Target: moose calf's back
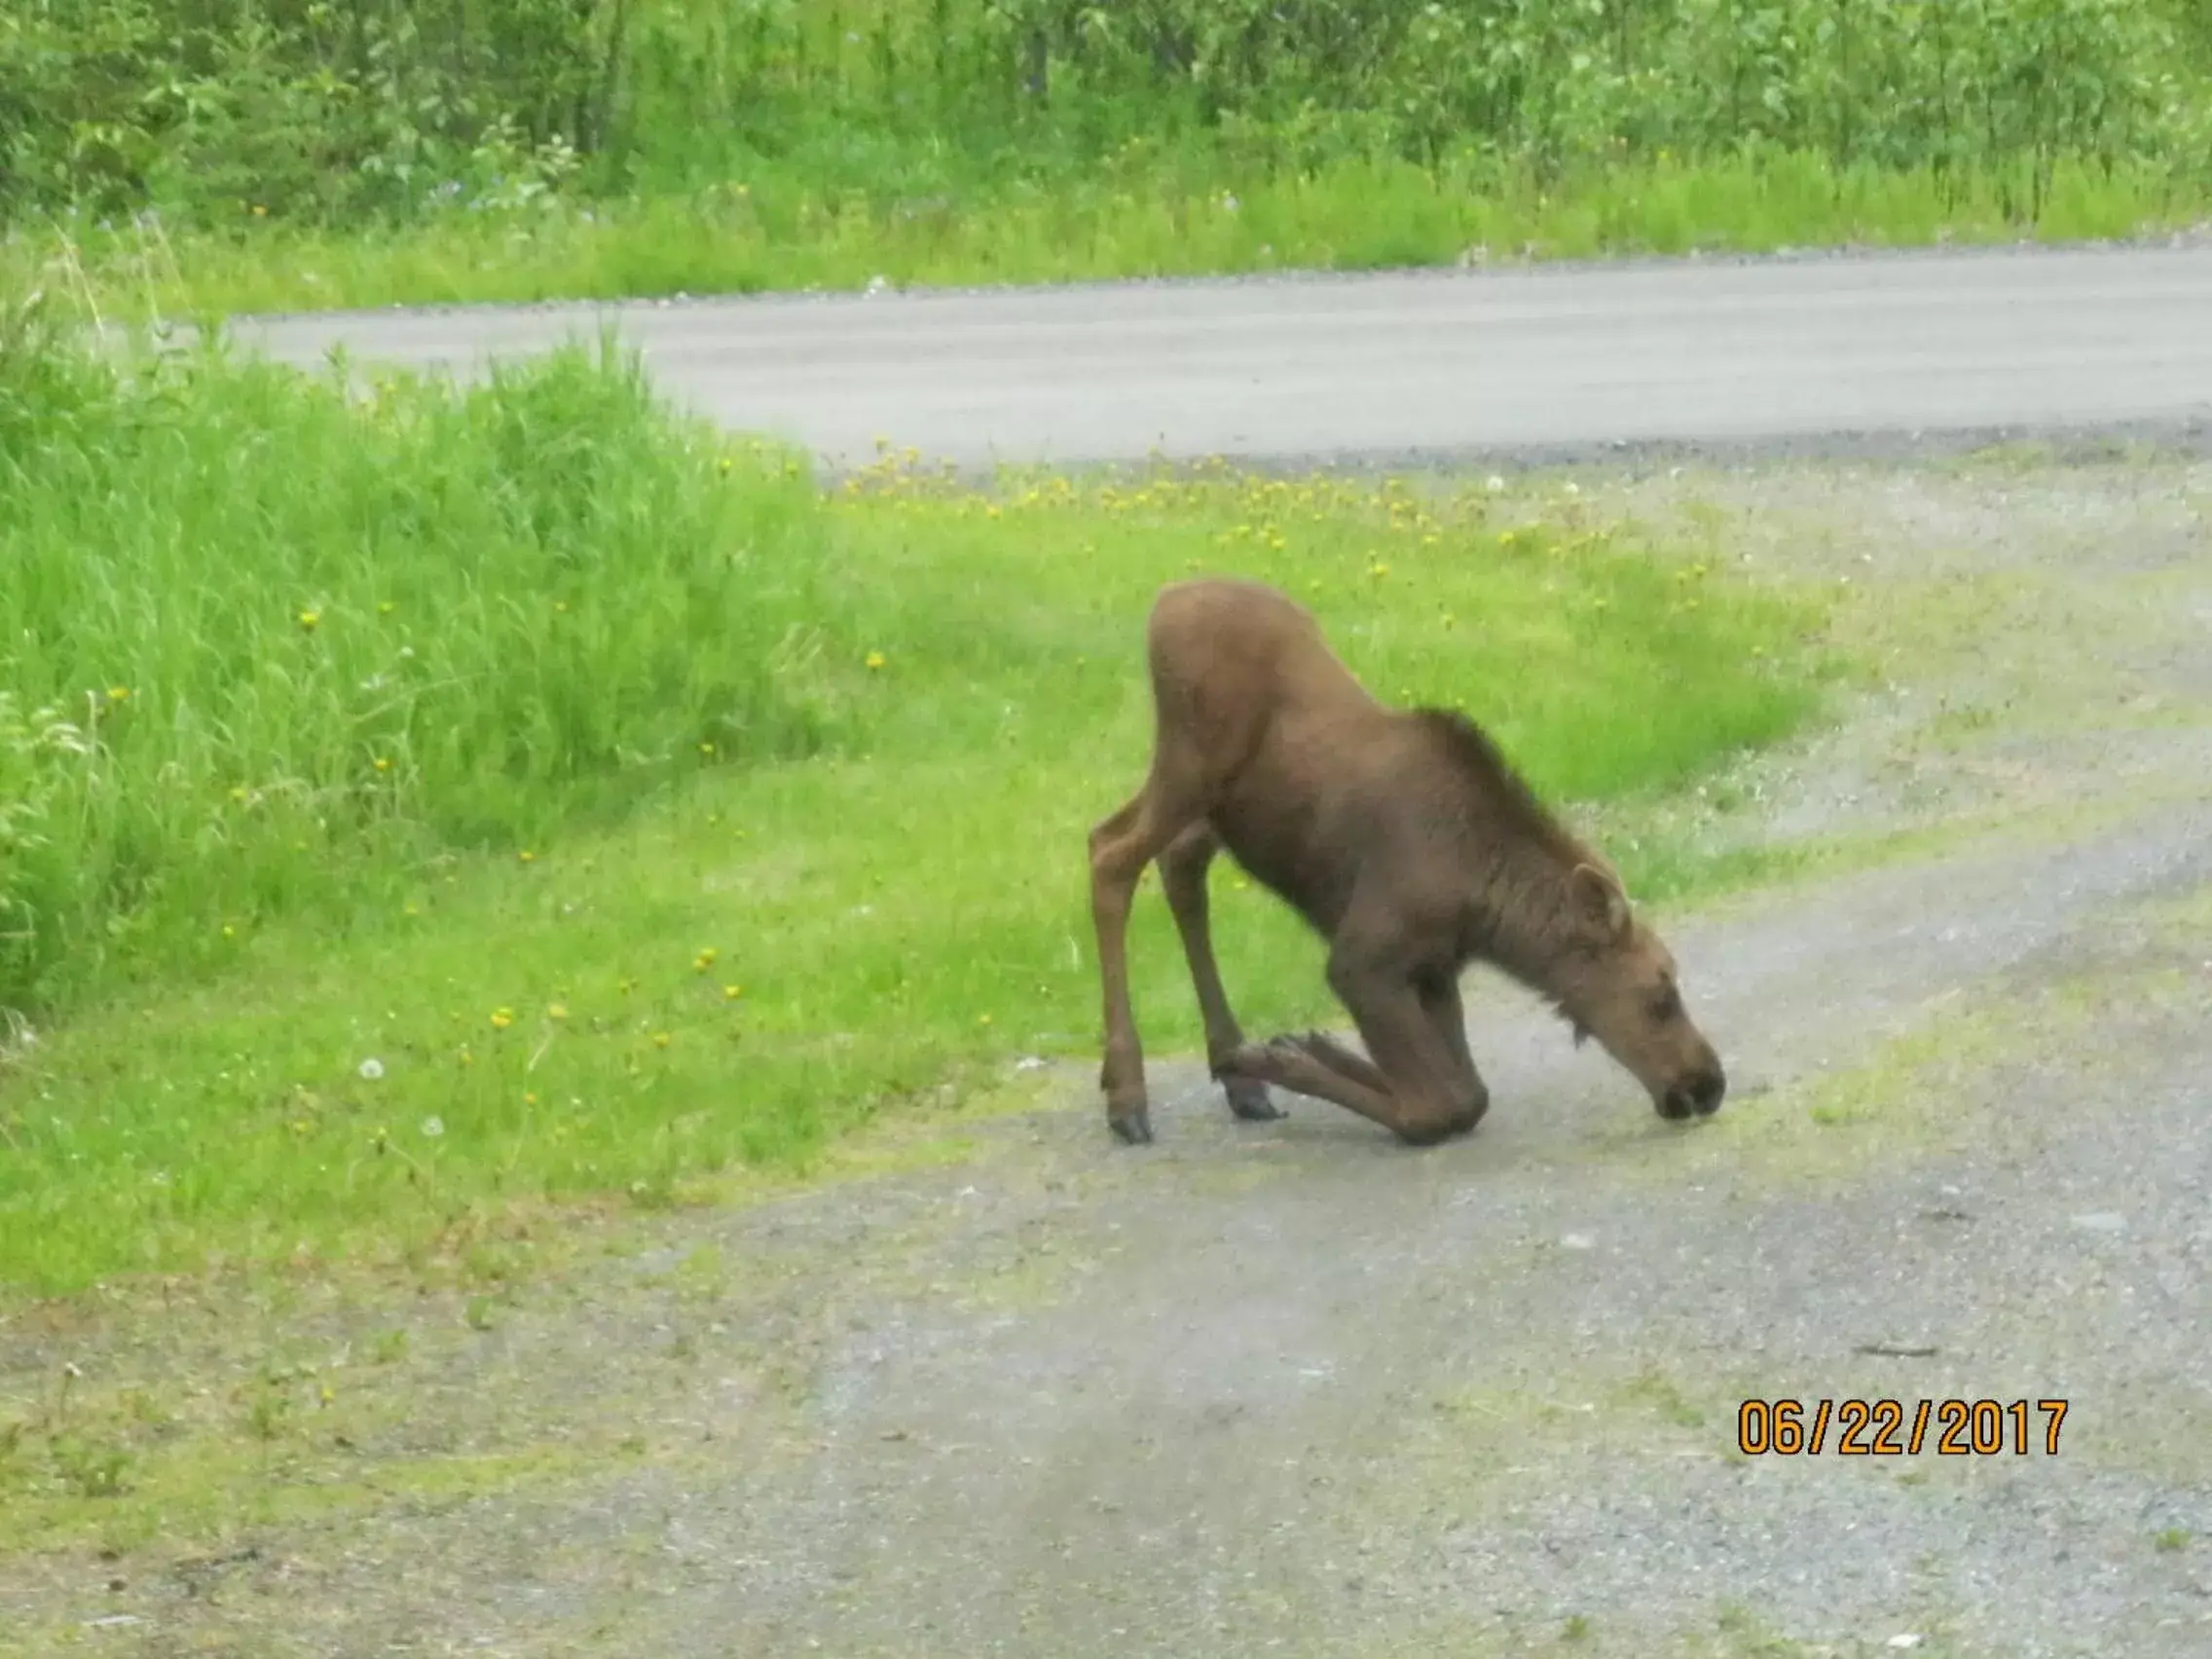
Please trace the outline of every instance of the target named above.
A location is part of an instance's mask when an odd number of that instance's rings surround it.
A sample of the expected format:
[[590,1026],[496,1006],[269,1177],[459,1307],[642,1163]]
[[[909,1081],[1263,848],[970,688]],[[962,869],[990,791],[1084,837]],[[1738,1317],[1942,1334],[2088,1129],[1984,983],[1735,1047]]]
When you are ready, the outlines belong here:
[[1329,647],[1312,614],[1279,592],[1258,582],[1211,577],[1173,584],[1163,589],[1153,607],[1148,632],[1149,656],[1161,740],[1194,745],[1205,758],[1211,779],[1219,779],[1244,765],[1277,723],[1309,742],[1335,747],[1377,738],[1391,723],[1391,713],[1368,693]]

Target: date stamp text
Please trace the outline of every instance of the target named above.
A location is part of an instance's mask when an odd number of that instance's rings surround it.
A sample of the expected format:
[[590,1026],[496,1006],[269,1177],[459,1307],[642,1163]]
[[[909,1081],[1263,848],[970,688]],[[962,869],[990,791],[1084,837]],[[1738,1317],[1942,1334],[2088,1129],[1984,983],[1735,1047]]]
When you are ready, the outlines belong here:
[[1787,1398],[1743,1400],[1738,1412],[1737,1446],[1743,1455],[1818,1456],[1830,1449],[1838,1456],[1921,1456],[1925,1450],[1952,1456],[2030,1456],[2033,1448],[2055,1457],[2068,1400],[1922,1399],[1911,1405],[1897,1399],[1820,1399],[1810,1402]]

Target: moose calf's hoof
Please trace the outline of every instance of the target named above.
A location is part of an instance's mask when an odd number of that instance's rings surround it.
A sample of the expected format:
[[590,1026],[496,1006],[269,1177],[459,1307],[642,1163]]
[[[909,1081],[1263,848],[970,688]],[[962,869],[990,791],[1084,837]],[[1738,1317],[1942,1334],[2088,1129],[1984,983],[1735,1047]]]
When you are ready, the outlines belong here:
[[1266,1086],[1256,1080],[1244,1077],[1230,1077],[1222,1080],[1232,1113],[1239,1120],[1254,1122],[1276,1121],[1287,1115],[1272,1101]]
[[1148,1111],[1141,1106],[1126,1112],[1109,1114],[1109,1124],[1112,1131],[1123,1143],[1133,1146],[1151,1144],[1154,1138],[1149,1123]]

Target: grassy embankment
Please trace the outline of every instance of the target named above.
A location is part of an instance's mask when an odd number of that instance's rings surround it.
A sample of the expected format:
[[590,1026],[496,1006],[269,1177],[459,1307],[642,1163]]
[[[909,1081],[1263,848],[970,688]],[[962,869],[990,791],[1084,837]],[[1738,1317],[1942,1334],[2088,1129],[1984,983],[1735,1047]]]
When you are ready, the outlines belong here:
[[1317,7],[1160,0],[1117,14],[1024,0],[847,0],[830,7],[613,0],[551,11],[533,0],[440,1],[389,15],[250,3],[179,18],[149,0],[56,0],[0,28],[0,291],[41,284],[109,315],[794,288],[1434,264],[1484,257],[2124,236],[2212,217],[2212,15],[2187,0],[1959,0],[1943,7],[1616,0],[1587,7],[1435,8],[1411,0],[1352,0]]
[[2120,239],[2212,220],[2212,190],[2195,192],[2151,167],[2062,166],[2044,210],[2031,222],[2009,207],[2013,182],[1989,174],[1945,182],[1931,171],[1836,170],[1816,155],[1686,162],[1654,159],[1542,182],[1529,174],[1465,179],[1393,161],[1336,163],[1309,175],[1182,186],[1172,179],[1089,180],[1049,197],[1037,189],[987,189],[928,216],[903,213],[897,202],[832,207],[812,198],[802,182],[645,197],[514,215],[444,216],[381,232],[314,226],[165,236],[137,228],[26,235],[0,249],[0,283],[45,284],[107,317],[297,312],[411,304],[518,302],[861,288],[880,278],[901,287],[1448,266],[1469,260],[1762,252],[1823,246],[1899,247]]
[[[1781,736],[1815,707],[1818,676],[1798,647],[1820,605],[1650,554],[1575,505],[1319,479],[1019,480],[986,498],[890,464],[830,500],[795,461],[680,421],[622,364],[564,353],[470,390],[395,380],[352,405],[330,381],[208,357],[135,380],[18,343],[0,358],[0,1003],[19,1030],[0,1067],[0,1272],[15,1290],[65,1292],[105,1275],[336,1254],[415,1258],[542,1199],[665,1202],[720,1169],[794,1168],[887,1103],[1031,1052],[1085,1053],[1095,1037],[1082,834],[1139,782],[1148,728],[1139,631],[1156,584],[1204,567],[1277,580],[1314,606],[1355,666],[1387,695],[1457,701],[1493,725],[1541,789],[1587,801],[1677,787],[1729,749]],[[1327,1014],[1316,947],[1221,866],[1224,973],[1255,1028]],[[1192,1046],[1198,1029],[1169,924],[1151,898],[1133,946],[1155,1052]],[[1658,893],[1697,877],[1657,846],[1627,858],[1630,878]]]

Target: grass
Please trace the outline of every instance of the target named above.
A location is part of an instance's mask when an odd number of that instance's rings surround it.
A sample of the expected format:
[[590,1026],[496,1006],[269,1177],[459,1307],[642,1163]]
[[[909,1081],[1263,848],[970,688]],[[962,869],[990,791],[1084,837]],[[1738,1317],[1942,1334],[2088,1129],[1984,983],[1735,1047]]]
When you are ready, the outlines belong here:
[[[394,381],[375,399],[222,357],[71,402],[16,466],[6,558],[33,578],[8,587],[3,685],[21,711],[74,698],[77,742],[25,751],[53,833],[18,836],[17,909],[59,918],[19,950],[12,999],[43,1028],[0,1064],[0,1272],[19,1291],[62,1294],[119,1274],[334,1257],[416,1262],[545,1203],[671,1203],[722,1171],[803,1168],[840,1134],[915,1093],[979,1079],[1025,1053],[1086,1053],[1095,1034],[1082,834],[1140,781],[1150,718],[1140,667],[1142,614],[1158,583],[1211,567],[1273,579],[1312,605],[1354,667],[1387,697],[1457,702],[1491,724],[1539,788],[1569,800],[1646,798],[1679,787],[1732,750],[1783,736],[1818,706],[1820,602],[1656,555],[1575,500],[1199,470],[1184,477],[1011,478],[983,494],[887,462],[825,500],[793,461],[717,438],[651,402],[624,363],[570,351],[472,390]],[[1326,1014],[1317,945],[1225,864],[1217,871],[1224,973],[1255,1027]],[[1139,907],[1132,957],[1154,1052],[1192,1045],[1197,1015],[1157,893]]]
[[2025,214],[2026,170],[1838,167],[1822,154],[1763,152],[1693,161],[1657,157],[1543,178],[1531,170],[1346,160],[1310,171],[1246,176],[1222,163],[1113,160],[1061,185],[992,184],[928,197],[840,194],[773,174],[689,193],[491,212],[453,211],[394,226],[325,230],[244,217],[235,229],[161,231],[158,225],[26,224],[0,242],[0,290],[47,286],[107,318],[451,303],[859,288],[880,277],[906,286],[1453,265],[1461,260],[1766,251],[1789,247],[2118,239],[2212,219],[2212,190],[2151,165],[2058,165],[2040,214]]

